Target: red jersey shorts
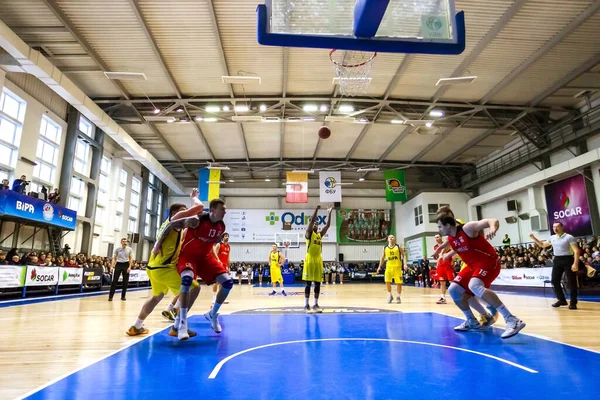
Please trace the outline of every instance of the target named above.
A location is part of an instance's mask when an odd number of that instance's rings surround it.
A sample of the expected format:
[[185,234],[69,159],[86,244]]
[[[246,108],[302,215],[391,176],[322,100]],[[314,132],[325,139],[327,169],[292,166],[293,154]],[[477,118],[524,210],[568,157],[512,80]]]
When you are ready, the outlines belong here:
[[451,281],[454,279],[454,271],[452,267],[448,265],[441,264],[438,264],[438,266],[436,270],[437,274],[437,278],[438,280]]
[[472,278],[479,278],[484,284],[485,288],[489,288],[494,280],[498,277],[501,267],[499,258],[495,258],[489,257],[489,260],[483,260],[475,265],[474,266],[468,265],[460,271],[453,281],[461,286],[471,295],[473,294],[468,287],[469,283]]
[[190,253],[192,252],[181,252],[179,258],[177,267],[180,275],[185,269],[191,269],[194,273],[195,276],[201,278],[206,285],[210,285],[216,282],[216,278],[217,276],[228,272],[225,266],[216,258],[212,252],[205,255]]

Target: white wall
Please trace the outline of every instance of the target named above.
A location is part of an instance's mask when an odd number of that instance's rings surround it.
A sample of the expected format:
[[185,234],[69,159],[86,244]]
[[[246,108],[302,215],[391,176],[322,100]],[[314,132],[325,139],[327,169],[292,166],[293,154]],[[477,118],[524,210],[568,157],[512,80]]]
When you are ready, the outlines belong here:
[[[506,197],[499,199],[481,206],[483,218],[497,218],[500,222],[500,228],[496,237],[490,242],[495,246],[501,246],[505,234],[508,234],[512,244],[528,242],[531,241],[528,236],[531,232],[530,220],[523,220],[517,219],[518,223],[508,224],[504,218],[513,216],[517,217],[519,213],[527,212],[533,207],[529,203],[529,198],[527,190],[523,190]],[[520,211],[508,211],[506,203],[510,200],[517,200]],[[535,236],[540,236],[537,231]]]
[[535,173],[539,172],[539,169],[535,166],[530,164],[514,171],[506,174],[494,180],[484,184],[479,187],[479,194],[482,195],[496,189],[503,187],[526,177]]

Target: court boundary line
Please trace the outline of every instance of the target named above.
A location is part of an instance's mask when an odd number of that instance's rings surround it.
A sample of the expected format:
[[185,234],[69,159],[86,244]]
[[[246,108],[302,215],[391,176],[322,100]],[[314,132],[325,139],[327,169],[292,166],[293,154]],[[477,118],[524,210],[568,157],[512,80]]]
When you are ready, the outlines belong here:
[[148,334],[136,341],[133,341],[130,339],[123,345],[118,349],[111,352],[106,355],[92,361],[74,370],[64,374],[47,382],[40,386],[27,393],[16,398],[16,400],[22,400],[37,393],[46,388],[83,370],[112,356],[117,354],[122,351],[127,349],[167,329],[171,328],[171,324],[165,327],[152,333]]
[[[53,301],[65,299],[74,298],[90,297],[97,296],[109,293],[110,290],[102,290],[104,291],[99,291],[84,293],[77,293],[58,295],[53,295],[37,297],[16,299],[10,300],[0,300],[0,308],[4,308],[20,306]],[[152,288],[149,286],[147,287],[142,287],[128,288],[127,292],[135,292],[145,290],[149,290]],[[119,291],[114,293],[119,293],[120,289]]]
[[[524,335],[538,339],[543,340],[575,348],[597,354],[600,354],[600,351],[589,349],[575,345],[563,342],[541,335],[536,334],[532,334],[520,332],[519,335]],[[461,318],[448,314],[435,311],[430,312],[433,313],[453,318],[460,320],[462,320]],[[491,326],[492,329],[502,329],[495,326]]]
[[256,350],[283,345],[303,343],[337,341],[373,341],[415,344],[456,350],[478,355],[498,361],[534,374],[538,374],[538,371],[513,362],[499,357],[467,349],[433,343],[407,340],[397,339],[373,338],[326,338],[322,339],[309,339],[272,343],[251,348],[240,351],[229,356],[220,361],[213,369],[207,379],[215,379],[223,366],[232,359],[240,355]]

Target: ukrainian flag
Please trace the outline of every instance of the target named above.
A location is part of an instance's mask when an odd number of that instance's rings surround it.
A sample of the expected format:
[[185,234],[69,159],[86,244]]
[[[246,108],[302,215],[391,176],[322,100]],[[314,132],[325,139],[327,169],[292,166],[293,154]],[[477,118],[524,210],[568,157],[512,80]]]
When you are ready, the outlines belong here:
[[[199,194],[199,200],[204,202],[208,202],[214,199],[219,198],[220,192],[220,188],[221,170],[211,170],[204,168],[199,170],[199,182],[198,186]],[[207,182],[215,182],[210,184]]]

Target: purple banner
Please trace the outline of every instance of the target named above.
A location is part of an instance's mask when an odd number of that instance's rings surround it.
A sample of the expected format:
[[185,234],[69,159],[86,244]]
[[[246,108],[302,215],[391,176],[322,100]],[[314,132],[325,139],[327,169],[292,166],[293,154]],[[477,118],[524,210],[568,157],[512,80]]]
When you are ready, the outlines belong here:
[[585,185],[584,175],[577,175],[545,186],[545,195],[547,207],[550,230],[552,231],[552,225],[556,222],[561,222],[564,226],[566,232],[576,237],[592,235],[592,230],[591,219]]

